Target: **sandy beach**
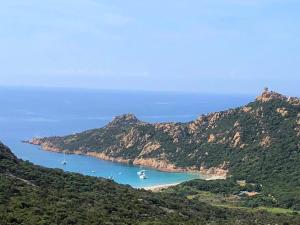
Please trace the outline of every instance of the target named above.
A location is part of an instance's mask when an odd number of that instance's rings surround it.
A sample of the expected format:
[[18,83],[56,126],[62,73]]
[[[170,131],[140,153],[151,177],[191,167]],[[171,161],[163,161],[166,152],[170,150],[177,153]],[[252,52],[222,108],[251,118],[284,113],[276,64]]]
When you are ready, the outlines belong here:
[[[141,189],[149,190],[153,192],[158,192],[162,190],[169,188],[167,187],[175,186],[181,183],[179,182],[177,183],[166,184],[156,185],[145,187],[144,187]],[[220,176],[214,175],[216,176],[210,176],[204,179],[207,180],[212,180],[221,179],[225,179],[224,176]]]
[[153,192],[158,192],[162,190],[169,188],[167,187],[175,186],[181,183],[173,183],[171,184],[164,184],[151,186],[147,187],[143,187],[142,189],[149,190]]

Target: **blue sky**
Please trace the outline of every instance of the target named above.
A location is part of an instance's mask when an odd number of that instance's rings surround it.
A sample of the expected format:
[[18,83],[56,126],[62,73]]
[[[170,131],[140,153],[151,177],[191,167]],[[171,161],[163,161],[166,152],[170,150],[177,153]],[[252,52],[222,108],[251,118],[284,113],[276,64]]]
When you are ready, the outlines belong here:
[[1,1],[0,14],[0,86],[42,86],[137,90],[236,93],[257,93],[265,86],[292,95],[300,95],[300,1],[295,0],[151,0],[21,0]]

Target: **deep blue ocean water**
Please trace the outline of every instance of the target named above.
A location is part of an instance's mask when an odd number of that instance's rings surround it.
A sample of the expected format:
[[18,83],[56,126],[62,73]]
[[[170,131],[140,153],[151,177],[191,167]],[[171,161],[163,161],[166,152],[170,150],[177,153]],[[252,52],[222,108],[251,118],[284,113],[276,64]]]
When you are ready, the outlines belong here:
[[149,186],[182,182],[200,176],[195,174],[185,173],[168,173],[146,168],[149,179],[140,180],[137,173],[141,168],[100,160],[92,157],[76,155],[66,155],[67,165],[63,166],[60,162],[64,159],[62,154],[44,151],[35,146],[21,143],[22,140],[27,140],[35,137],[70,134],[88,129],[102,127],[111,120],[114,116],[126,113],[133,113],[140,119],[148,122],[177,121],[183,122],[192,120],[205,113],[219,111],[243,105],[254,99],[254,96],[236,95],[189,94],[185,93],[110,91],[103,91],[76,89],[24,88],[16,88],[0,87],[0,140],[11,148],[18,157],[43,166],[53,168],[60,168],[64,170],[93,176],[106,177],[113,176],[116,182],[130,185],[134,187],[145,187]]

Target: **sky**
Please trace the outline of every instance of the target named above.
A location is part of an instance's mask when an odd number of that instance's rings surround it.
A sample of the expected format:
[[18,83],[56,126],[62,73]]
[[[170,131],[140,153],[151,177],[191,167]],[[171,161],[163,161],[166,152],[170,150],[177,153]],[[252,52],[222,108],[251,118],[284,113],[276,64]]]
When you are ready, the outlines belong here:
[[125,0],[10,0],[1,2],[0,13],[0,86],[17,86],[62,87],[123,90],[169,91],[215,93],[257,93],[267,86],[273,90],[292,95],[300,96],[300,0],[294,0]]

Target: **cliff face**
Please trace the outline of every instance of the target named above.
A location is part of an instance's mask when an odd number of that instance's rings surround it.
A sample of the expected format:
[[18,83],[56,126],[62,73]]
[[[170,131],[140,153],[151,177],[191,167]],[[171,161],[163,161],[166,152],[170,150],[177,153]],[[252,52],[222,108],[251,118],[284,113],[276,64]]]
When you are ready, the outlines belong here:
[[[262,165],[267,159],[274,163],[278,160],[282,161],[285,156],[295,153],[299,155],[300,139],[300,98],[289,98],[280,94],[266,90],[252,102],[239,108],[203,115],[193,121],[186,123],[158,123],[152,124],[141,121],[131,114],[122,115],[117,117],[105,127],[67,136],[34,139],[29,143],[40,145],[46,150],[63,151],[74,153],[91,154],[100,158],[154,167],[159,169],[172,171],[179,170],[194,170],[209,174],[216,174],[223,178],[228,174],[236,174],[243,165],[250,171],[256,170],[258,165]],[[293,164],[299,161],[298,157],[291,159]],[[269,170],[265,168],[260,169],[264,172]]]

